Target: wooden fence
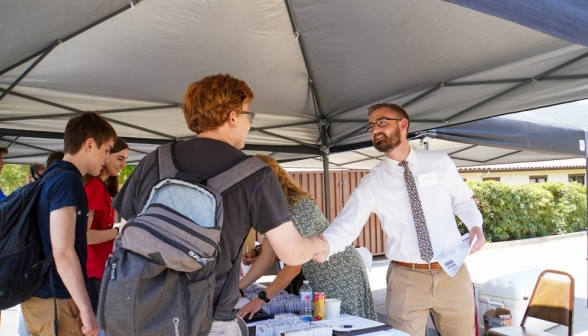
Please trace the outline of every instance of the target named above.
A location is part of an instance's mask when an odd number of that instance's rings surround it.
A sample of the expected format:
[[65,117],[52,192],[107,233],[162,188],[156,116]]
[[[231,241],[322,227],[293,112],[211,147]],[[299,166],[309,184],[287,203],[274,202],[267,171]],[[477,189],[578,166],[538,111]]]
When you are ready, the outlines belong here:
[[[329,172],[330,186],[330,216],[329,220],[332,222],[342,209],[352,192],[359,183],[362,177],[370,171],[366,170],[338,170]],[[386,236],[381,227],[379,219],[373,214],[372,214],[358,237],[353,243],[354,244],[365,247],[372,252],[374,256],[379,255],[383,255],[385,251]],[[313,196],[316,200],[317,204],[324,213],[324,194],[323,171],[300,171],[290,173],[296,182]]]

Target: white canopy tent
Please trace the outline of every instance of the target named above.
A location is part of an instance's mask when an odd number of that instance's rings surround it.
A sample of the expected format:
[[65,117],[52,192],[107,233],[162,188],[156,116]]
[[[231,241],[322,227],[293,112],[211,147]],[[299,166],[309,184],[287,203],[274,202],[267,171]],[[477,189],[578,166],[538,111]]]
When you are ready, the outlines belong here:
[[[59,139],[69,116],[87,110],[100,110],[112,122],[120,136],[129,139],[136,159],[149,150],[146,146],[194,136],[186,127],[179,107],[183,93],[190,82],[215,73],[229,73],[248,82],[257,96],[251,106],[258,115],[246,144],[246,150],[268,152],[283,161],[322,155],[323,168],[328,170],[329,154],[364,148],[369,144],[369,135],[364,130],[367,106],[380,102],[395,102],[405,106],[412,118],[412,131],[419,131],[497,115],[582,99],[588,97],[588,40],[582,35],[544,29],[548,34],[509,21],[448,2],[436,0],[411,1],[407,0],[358,2],[351,0],[270,0],[242,2],[227,0],[202,1],[168,0],[121,1],[56,0],[49,2],[5,2],[0,13],[0,134],[10,142],[17,136],[44,139]],[[551,1],[532,1],[534,13],[555,18],[544,22],[547,28],[566,24],[566,19],[574,22],[580,32],[588,25],[588,18],[580,15],[588,6],[573,0],[562,1],[554,9]],[[38,161],[59,143],[41,140],[32,146],[14,147],[6,161],[29,162],[27,155]],[[483,1],[464,1],[469,6]],[[537,28],[535,23],[522,22],[527,26]]]

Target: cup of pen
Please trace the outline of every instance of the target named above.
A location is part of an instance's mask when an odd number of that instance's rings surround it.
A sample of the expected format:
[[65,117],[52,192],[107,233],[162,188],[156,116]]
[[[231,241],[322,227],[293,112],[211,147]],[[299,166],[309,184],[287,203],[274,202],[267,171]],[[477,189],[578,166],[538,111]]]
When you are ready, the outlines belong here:
[[339,299],[333,298],[330,298],[326,299],[326,319],[328,320],[335,319],[339,318],[340,312],[341,300]]

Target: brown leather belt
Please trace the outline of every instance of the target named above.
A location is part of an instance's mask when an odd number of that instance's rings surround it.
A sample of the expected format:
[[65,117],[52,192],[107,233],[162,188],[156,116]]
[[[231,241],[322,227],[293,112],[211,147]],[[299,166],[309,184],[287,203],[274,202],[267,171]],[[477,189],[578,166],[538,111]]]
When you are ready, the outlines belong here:
[[[429,264],[406,263],[404,262],[396,261],[392,261],[394,264],[402,267],[420,269],[429,269]],[[435,262],[430,264],[430,269],[434,270],[438,270],[442,269],[441,265],[437,262]]]

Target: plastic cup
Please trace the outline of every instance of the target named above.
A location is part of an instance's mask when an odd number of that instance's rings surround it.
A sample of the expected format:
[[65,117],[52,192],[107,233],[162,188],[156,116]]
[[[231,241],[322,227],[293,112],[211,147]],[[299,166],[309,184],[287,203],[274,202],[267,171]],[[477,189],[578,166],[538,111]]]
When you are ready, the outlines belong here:
[[327,298],[326,301],[326,319],[328,320],[335,319],[339,318],[341,301],[340,299],[332,298]]

